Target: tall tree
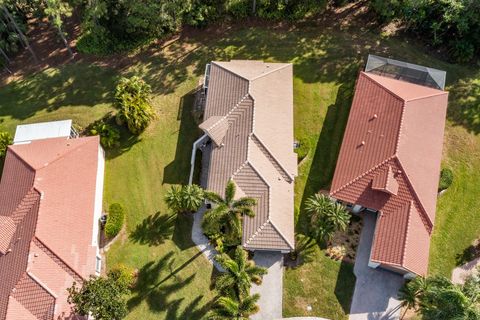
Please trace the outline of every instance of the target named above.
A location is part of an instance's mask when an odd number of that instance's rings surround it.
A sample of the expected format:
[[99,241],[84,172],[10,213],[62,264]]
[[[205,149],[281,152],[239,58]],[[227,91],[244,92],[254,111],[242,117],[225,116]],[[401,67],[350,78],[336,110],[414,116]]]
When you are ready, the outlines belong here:
[[205,191],[205,198],[214,204],[213,208],[205,213],[202,224],[203,229],[206,234],[209,235],[224,233],[227,244],[231,245],[235,245],[239,244],[242,232],[242,227],[241,222],[243,216],[253,217],[255,215],[253,208],[256,204],[256,199],[249,197],[243,197],[237,200],[235,198],[236,188],[234,182],[230,180],[227,185],[225,191],[225,198],[211,191]]
[[247,254],[248,253],[239,246],[235,249],[233,258],[226,254],[220,254],[215,257],[216,261],[227,271],[221,274],[217,279],[215,285],[217,290],[223,294],[232,295],[237,297],[241,297],[249,294],[250,287],[252,282],[260,284],[262,280],[262,276],[267,273],[267,269],[262,267],[256,266],[252,260],[248,260]]
[[9,9],[6,1],[2,0],[0,0],[0,5],[2,13],[3,16],[6,22],[7,27],[11,25],[13,29],[18,36],[19,40],[23,47],[29,51],[32,56],[34,60],[34,63],[38,63],[38,59],[28,40],[28,39],[20,26],[14,17],[11,13]]
[[71,57],[75,57],[69,43],[66,38],[63,29],[62,30],[63,22],[62,17],[65,16],[69,17],[72,13],[72,9],[67,3],[60,0],[45,0],[45,13],[48,17],[51,23],[57,30],[58,34],[68,51]]

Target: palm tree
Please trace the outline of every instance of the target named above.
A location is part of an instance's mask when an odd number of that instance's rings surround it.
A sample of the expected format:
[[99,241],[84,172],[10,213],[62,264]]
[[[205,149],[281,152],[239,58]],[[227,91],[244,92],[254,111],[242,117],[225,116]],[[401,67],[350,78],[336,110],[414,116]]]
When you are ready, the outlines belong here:
[[267,269],[262,267],[256,266],[254,262],[248,259],[247,254],[248,253],[239,246],[235,249],[233,259],[225,253],[216,256],[215,259],[226,271],[217,278],[215,285],[216,288],[219,292],[240,297],[248,294],[251,286],[251,282],[255,282],[256,284],[260,284],[262,280],[262,276],[267,273]]
[[427,285],[425,281],[425,278],[421,277],[416,277],[402,286],[399,291],[399,299],[401,302],[400,307],[404,307],[405,310],[400,319],[403,319],[410,308],[416,310],[419,302],[418,300],[420,296],[425,290]]
[[165,202],[166,203],[168,208],[175,212],[179,212],[179,211],[181,207],[181,187],[175,185],[170,187],[170,188],[167,192],[164,198]]
[[338,203],[334,202],[327,196],[319,194],[315,194],[307,199],[305,206],[309,219],[307,235],[322,243],[331,240],[331,239],[336,231],[340,230],[344,231],[348,226],[350,219],[350,215],[344,206]]
[[213,320],[248,320],[250,315],[255,314],[259,309],[258,305],[256,304],[260,297],[260,294],[255,294],[251,296],[246,296],[240,299],[235,298],[237,297],[227,296],[221,297],[217,300],[216,305],[208,315],[208,319]]
[[180,187],[176,186],[171,186],[170,190],[168,190],[164,198],[167,205],[170,209],[177,213],[187,213],[196,212],[200,208],[203,203],[204,199],[204,192],[202,188],[197,185],[191,184],[193,185],[185,185]]
[[243,197],[234,201],[236,189],[234,182],[230,180],[227,185],[225,191],[225,199],[213,192],[209,191],[205,191],[205,198],[214,204],[215,204],[214,208],[206,212],[203,219],[202,226],[204,231],[207,235],[211,235],[224,233],[227,235],[226,242],[230,245],[235,245],[239,244],[242,232],[241,221],[243,216],[253,217],[255,214],[252,208],[256,205],[256,199],[249,197]]

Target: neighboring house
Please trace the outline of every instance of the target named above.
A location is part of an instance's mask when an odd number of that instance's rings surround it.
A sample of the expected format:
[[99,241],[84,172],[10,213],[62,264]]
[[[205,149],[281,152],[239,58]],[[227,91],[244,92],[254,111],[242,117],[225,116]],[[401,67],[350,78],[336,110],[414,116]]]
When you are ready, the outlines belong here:
[[209,140],[208,151],[204,153],[207,165],[204,170],[208,169],[205,188],[216,192],[222,195],[229,180],[233,181],[237,188],[237,197],[248,196],[255,198],[258,202],[254,209],[255,217],[245,217],[243,221],[243,236],[242,244],[245,249],[253,251],[262,250],[288,252],[294,249],[294,178],[297,174],[297,158],[294,152],[293,129],[293,98],[292,65],[281,63],[265,63],[261,61],[247,61],[236,60],[228,62],[213,62],[207,66],[206,78],[208,89],[204,114],[204,121],[199,127],[206,133],[199,141]]
[[[98,246],[99,219],[101,215],[104,171],[104,153],[99,143],[99,137],[91,137],[71,139],[60,132],[60,137],[51,137],[51,131],[45,134],[50,137],[43,140],[44,132],[34,125],[29,128],[23,127],[18,134],[20,143],[9,146],[6,157],[0,187],[0,320],[61,319],[77,319],[71,314],[70,306],[67,302],[67,289],[75,282],[80,283],[93,274],[99,274],[101,263]],[[23,129],[30,133],[36,131],[37,135],[31,135],[28,141],[21,137]],[[52,122],[52,127],[59,125]]]
[[407,277],[427,274],[430,239],[434,223],[442,152],[444,129],[448,98],[448,93],[443,90],[445,79],[445,72],[370,55],[365,72],[361,72],[356,83],[356,89],[331,188],[331,196],[353,207],[354,212],[362,211],[366,214],[377,214],[376,228],[370,255],[370,267],[380,267],[401,273]]

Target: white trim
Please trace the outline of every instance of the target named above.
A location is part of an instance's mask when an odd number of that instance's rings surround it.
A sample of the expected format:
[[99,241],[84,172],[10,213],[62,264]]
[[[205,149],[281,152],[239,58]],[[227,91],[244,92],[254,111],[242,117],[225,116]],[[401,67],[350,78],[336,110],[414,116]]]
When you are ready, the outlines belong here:
[[198,149],[198,145],[205,139],[209,136],[206,134],[203,135],[193,143],[191,158],[191,166],[189,178],[189,185],[191,185],[192,184],[194,171],[195,166],[196,150]]
[[99,144],[98,151],[98,155],[97,174],[96,179],[95,198],[93,220],[92,246],[96,247],[97,255],[99,254],[99,220],[101,216],[102,212],[103,198],[104,176],[105,166],[105,154],[103,149]]

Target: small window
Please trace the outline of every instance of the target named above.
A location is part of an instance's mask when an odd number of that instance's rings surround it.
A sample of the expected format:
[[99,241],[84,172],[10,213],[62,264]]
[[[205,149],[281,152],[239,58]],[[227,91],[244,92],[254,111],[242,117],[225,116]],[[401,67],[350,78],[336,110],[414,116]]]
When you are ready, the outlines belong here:
[[96,256],[96,272],[99,273],[101,272],[101,267],[102,261],[100,256]]

